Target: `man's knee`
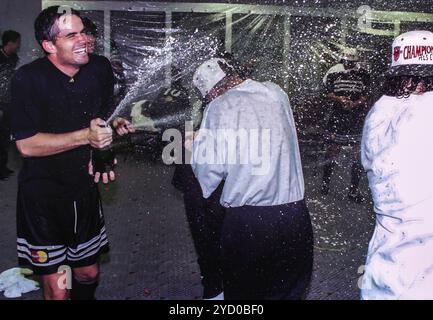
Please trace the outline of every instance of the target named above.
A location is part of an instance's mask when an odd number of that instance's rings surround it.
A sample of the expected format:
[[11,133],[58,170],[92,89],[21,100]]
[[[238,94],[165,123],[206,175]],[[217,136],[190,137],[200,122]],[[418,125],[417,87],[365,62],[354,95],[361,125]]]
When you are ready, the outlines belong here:
[[71,300],[95,300],[95,294],[98,284],[99,269],[97,265],[93,265],[93,266],[75,269],[74,270],[74,276],[72,282],[73,283],[71,293]]
[[44,292],[44,298],[47,300],[67,300],[69,297],[68,290],[63,288],[59,285],[59,275],[55,274],[55,275],[42,276],[42,280]]
[[97,265],[92,265],[92,266],[74,269],[73,271],[74,275],[74,278],[79,282],[84,282],[82,283],[97,281],[99,276],[99,269]]

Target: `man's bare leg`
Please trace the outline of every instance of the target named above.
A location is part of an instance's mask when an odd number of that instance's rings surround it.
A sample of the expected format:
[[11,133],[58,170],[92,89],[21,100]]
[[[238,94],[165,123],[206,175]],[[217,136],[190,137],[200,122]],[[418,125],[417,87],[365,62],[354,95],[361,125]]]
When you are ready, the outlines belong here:
[[73,269],[73,274],[71,296],[71,300],[95,300],[95,292],[98,285],[99,275],[99,268],[98,264],[94,264],[94,265],[78,268]]
[[44,297],[45,300],[67,300],[69,297],[69,293],[67,289],[65,287],[64,289],[59,286],[59,282],[64,275],[62,274],[55,273],[50,275],[45,275],[41,277],[43,289]]

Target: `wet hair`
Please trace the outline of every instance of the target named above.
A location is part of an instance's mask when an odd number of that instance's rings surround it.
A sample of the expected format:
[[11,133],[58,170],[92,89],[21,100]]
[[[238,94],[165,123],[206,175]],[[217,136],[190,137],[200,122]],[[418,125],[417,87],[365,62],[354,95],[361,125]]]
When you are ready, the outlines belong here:
[[418,93],[418,94],[430,91],[433,91],[433,76],[428,77],[410,76],[390,76],[385,79],[384,94],[386,95],[395,97],[400,98],[405,98],[409,97],[412,93]]
[[98,33],[98,29],[96,25],[93,21],[86,17],[83,17],[82,20],[85,30],[86,34],[88,34],[93,36],[96,38]]
[[2,36],[2,45],[5,46],[10,42],[15,42],[21,38],[21,34],[13,30],[8,30],[4,32]]
[[55,40],[59,32],[59,30],[56,24],[60,17],[68,13],[70,13],[79,17],[80,17],[79,12],[73,9],[59,6],[52,6],[45,9],[40,13],[36,19],[34,24],[35,32],[35,37],[38,43],[42,46],[42,41],[51,41],[55,42]]
[[229,76],[235,74],[242,78],[244,80],[248,79],[252,73],[252,69],[250,65],[240,63],[237,59],[235,59],[233,54],[225,51],[219,56],[227,62],[227,64],[221,65],[220,61],[218,63],[223,71]]
[[226,75],[227,78],[227,76],[231,76],[238,73],[235,67],[231,65],[227,62],[217,61],[218,64],[221,69]]

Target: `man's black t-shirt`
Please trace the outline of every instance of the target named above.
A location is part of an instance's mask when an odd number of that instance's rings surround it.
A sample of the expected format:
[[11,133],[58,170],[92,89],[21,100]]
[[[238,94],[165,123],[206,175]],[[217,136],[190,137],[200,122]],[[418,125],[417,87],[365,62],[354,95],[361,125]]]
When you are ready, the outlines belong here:
[[[17,140],[29,138],[39,133],[48,133],[55,134],[68,133],[89,127],[90,121],[98,117],[105,119],[111,114],[114,108],[113,97],[114,78],[110,63],[107,59],[101,56],[91,56],[88,64],[80,68],[79,72],[72,78],[63,73],[58,69],[46,58],[39,59],[19,69],[12,82],[12,104],[11,113],[12,135]],[[78,148],[52,156],[25,158],[19,177],[19,186],[23,191],[27,191],[37,195],[59,198],[76,198],[88,191],[93,184],[87,168],[90,158],[90,146],[83,146]]]
[[[338,96],[344,96],[352,101],[356,101],[362,97],[368,95],[368,88],[370,84],[370,78],[367,72],[362,69],[354,69],[350,70],[346,70],[329,74],[327,77],[326,85],[327,93],[333,93]],[[362,106],[352,110],[345,110],[341,104],[337,102],[333,102],[333,109],[331,115],[329,126],[329,131],[340,134],[361,134],[364,120],[368,110],[365,106]]]

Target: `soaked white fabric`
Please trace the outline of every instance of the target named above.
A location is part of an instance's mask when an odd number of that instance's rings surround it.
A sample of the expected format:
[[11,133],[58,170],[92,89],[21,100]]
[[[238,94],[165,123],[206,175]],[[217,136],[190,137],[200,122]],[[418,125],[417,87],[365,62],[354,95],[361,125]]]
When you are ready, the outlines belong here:
[[[279,86],[269,82],[261,83],[252,80],[248,80],[231,89],[211,102],[205,110],[200,130],[194,142],[193,157],[193,170],[200,183],[204,197],[208,198],[223,180],[225,181],[220,204],[227,207],[237,207],[246,205],[257,206],[265,206],[278,205],[298,201],[304,199],[304,182],[298,143],[295,125],[288,97]],[[244,134],[242,142],[240,137],[233,145],[233,137],[237,134]],[[235,147],[231,149],[230,144]]]
[[373,197],[376,216],[376,227],[369,246],[361,293],[362,299],[433,299],[433,93],[429,92],[421,95],[412,95],[408,98],[398,99],[394,97],[384,96],[374,105],[365,122],[362,144],[362,162],[368,176],[369,184]]

